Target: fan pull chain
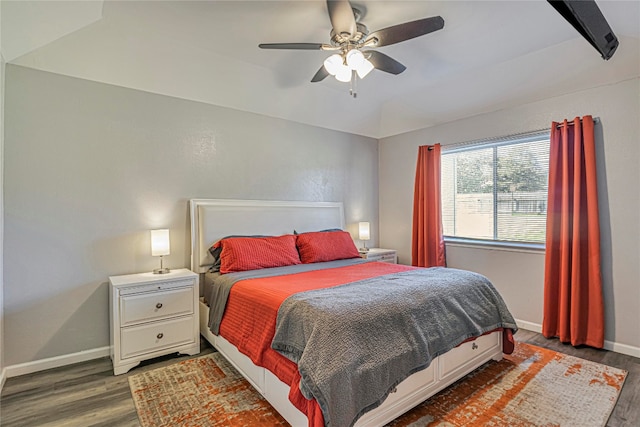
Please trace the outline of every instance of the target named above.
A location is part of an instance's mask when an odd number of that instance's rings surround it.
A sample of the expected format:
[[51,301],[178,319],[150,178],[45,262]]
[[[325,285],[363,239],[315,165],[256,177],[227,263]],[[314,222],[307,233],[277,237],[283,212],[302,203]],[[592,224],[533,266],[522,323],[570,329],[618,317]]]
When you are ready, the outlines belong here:
[[352,76],[350,82],[350,94],[353,98],[357,98],[357,80],[358,78],[356,70],[352,70]]

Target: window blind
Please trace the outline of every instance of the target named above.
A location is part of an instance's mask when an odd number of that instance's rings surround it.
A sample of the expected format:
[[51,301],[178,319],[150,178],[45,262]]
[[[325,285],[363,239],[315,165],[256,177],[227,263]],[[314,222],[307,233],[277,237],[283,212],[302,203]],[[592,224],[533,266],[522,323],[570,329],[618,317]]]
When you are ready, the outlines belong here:
[[458,145],[442,152],[442,191],[443,229],[445,236],[506,242],[545,243],[549,150],[549,132],[548,130]]

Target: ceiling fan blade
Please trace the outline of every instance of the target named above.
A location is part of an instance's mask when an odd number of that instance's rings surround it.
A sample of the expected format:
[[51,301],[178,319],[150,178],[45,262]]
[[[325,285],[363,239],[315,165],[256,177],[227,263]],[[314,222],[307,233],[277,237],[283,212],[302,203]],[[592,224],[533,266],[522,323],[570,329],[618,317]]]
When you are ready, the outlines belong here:
[[370,34],[365,41],[365,45],[369,45],[377,47],[390,45],[417,37],[442,29],[444,25],[443,17],[436,16],[400,24],[376,31]]
[[357,30],[356,22],[351,4],[348,0],[327,0],[327,6],[332,26],[335,33],[345,36],[353,36]]
[[323,65],[312,78],[311,82],[318,82],[323,80],[330,75],[330,74]]
[[402,73],[406,68],[404,65],[392,58],[378,51],[369,50],[363,52],[366,58],[373,64],[374,68],[388,73],[396,75]]
[[324,50],[324,47],[328,47],[331,48],[332,46],[319,43],[265,43],[257,45],[262,49],[285,49],[308,50]]

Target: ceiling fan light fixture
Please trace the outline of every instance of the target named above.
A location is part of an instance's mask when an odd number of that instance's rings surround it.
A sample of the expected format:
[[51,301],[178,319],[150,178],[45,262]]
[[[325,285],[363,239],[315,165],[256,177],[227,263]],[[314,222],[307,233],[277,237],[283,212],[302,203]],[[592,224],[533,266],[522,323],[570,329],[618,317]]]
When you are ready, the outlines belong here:
[[328,73],[335,76],[339,72],[342,67],[345,67],[343,63],[343,59],[341,55],[337,54],[333,54],[324,61],[324,66]]
[[363,61],[358,67],[356,70],[357,73],[359,78],[362,79],[367,75],[374,69],[374,65],[368,60],[367,59],[363,59]]

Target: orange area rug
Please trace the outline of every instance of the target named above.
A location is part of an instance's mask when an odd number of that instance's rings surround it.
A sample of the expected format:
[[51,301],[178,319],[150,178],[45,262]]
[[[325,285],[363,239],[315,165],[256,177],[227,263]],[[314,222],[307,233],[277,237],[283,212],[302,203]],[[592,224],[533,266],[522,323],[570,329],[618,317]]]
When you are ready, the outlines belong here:
[[231,426],[237,427],[262,426],[285,426],[289,425],[249,383],[217,352],[205,356],[184,361],[129,377],[129,384],[140,422],[142,427]]
[[[522,343],[517,343],[515,352],[499,362],[492,361],[415,408],[389,425],[396,427],[438,426],[442,427],[485,426],[523,427],[560,426],[601,427],[605,425],[618,397],[626,376],[626,371]],[[214,353],[203,357],[192,359],[129,377],[130,388],[142,427],[177,426],[273,426],[288,425],[275,411],[221,355]]]
[[592,362],[523,343],[516,343],[515,351],[499,362],[491,361],[461,380],[439,393],[393,422],[389,426],[428,426],[451,427],[474,426],[533,427],[543,426],[604,427],[618,399],[627,371]]

